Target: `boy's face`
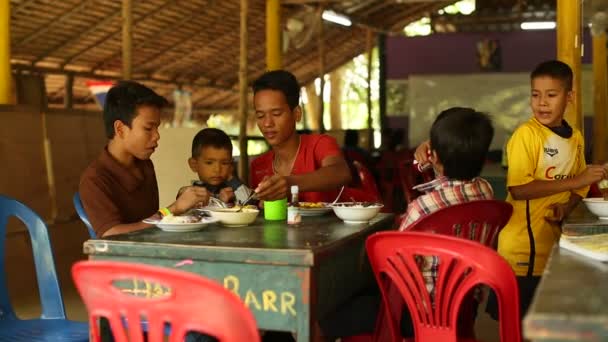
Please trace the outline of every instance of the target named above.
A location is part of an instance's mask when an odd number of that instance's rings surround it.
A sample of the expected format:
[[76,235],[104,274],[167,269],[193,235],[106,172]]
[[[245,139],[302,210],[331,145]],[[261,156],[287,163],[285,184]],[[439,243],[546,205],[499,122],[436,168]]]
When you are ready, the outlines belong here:
[[258,127],[267,141],[272,147],[279,146],[286,141],[295,133],[296,123],[300,121],[301,117],[301,110],[299,106],[291,110],[283,93],[275,90],[263,90],[256,93],[254,97],[254,103],[256,119]]
[[233,169],[232,168],[233,163],[231,153],[230,151],[224,148],[218,148],[211,146],[202,147],[198,158],[189,158],[188,162],[192,171],[198,174],[199,180],[214,186],[219,185],[229,179]]
[[136,108],[136,112],[130,127],[120,121],[115,121],[115,138],[119,139],[126,150],[132,155],[138,159],[143,160],[148,160],[158,145],[160,137],[158,130],[160,123],[160,111],[157,107],[144,105]]
[[548,127],[557,127],[561,125],[565,110],[567,105],[572,99],[573,92],[566,90],[563,81],[547,76],[540,76],[531,80],[531,91],[530,105],[535,118],[544,125]]

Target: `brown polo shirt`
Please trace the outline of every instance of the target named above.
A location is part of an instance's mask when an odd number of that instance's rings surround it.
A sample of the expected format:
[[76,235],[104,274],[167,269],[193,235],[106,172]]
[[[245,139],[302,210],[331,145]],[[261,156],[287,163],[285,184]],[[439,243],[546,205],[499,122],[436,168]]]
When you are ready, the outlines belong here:
[[108,230],[116,225],[136,223],[155,214],[158,210],[159,201],[158,188],[153,164],[151,160],[136,160],[136,166],[142,170],[143,179],[136,177],[110,155],[106,147],[97,159],[90,164],[81,176],[79,191],[83,206],[98,237],[102,236]]

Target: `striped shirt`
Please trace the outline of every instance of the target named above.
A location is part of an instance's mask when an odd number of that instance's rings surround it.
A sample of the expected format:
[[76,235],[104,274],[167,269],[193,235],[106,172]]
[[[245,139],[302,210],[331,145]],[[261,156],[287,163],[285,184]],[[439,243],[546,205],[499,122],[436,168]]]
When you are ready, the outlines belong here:
[[[441,176],[430,182],[417,186],[416,189],[425,193],[409,204],[400,228],[401,231],[406,230],[419,219],[432,213],[440,209],[454,205],[477,200],[493,199],[493,191],[491,186],[485,179],[478,177],[469,181],[451,180],[444,176]],[[417,260],[428,291],[433,302],[434,302],[434,292],[435,284],[438,273],[438,258],[435,256],[426,256]]]

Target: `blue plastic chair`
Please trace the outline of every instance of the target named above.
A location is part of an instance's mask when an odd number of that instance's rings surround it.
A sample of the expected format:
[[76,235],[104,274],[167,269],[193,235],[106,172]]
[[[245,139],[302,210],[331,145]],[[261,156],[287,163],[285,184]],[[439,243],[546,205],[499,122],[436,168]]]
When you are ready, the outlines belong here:
[[[38,215],[26,206],[16,200],[0,195],[0,341],[89,341],[89,331],[87,323],[70,321],[66,319],[65,310],[56,272],[52,250],[46,225]],[[31,240],[42,310],[42,314],[39,319],[21,320],[15,314],[12,307],[7,289],[5,261],[6,226],[10,216],[15,216],[24,223],[28,230]]]
[[79,217],[83,223],[84,223],[88,230],[91,239],[96,239],[97,237],[95,232],[90,222],[82,204],[79,193],[77,192],[76,192],[73,197],[73,203],[76,211]]

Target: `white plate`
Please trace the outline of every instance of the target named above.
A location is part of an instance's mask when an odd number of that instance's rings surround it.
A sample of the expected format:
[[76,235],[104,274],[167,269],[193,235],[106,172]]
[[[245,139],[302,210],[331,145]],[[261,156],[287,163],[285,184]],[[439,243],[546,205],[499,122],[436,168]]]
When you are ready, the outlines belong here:
[[327,207],[313,208],[306,208],[300,207],[299,210],[298,210],[301,216],[321,216],[333,210],[331,207]]
[[159,228],[164,231],[171,232],[190,232],[199,230],[206,225],[220,221],[216,219],[208,217],[204,217],[200,222],[190,223],[163,223],[158,220],[151,220],[149,219],[143,220],[144,223],[153,224]]

